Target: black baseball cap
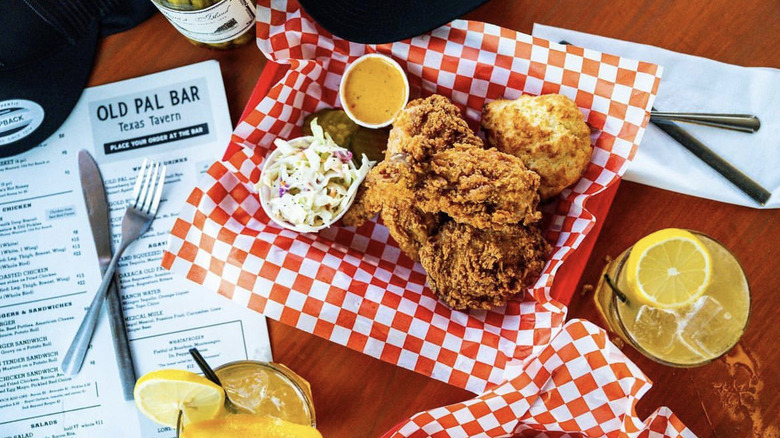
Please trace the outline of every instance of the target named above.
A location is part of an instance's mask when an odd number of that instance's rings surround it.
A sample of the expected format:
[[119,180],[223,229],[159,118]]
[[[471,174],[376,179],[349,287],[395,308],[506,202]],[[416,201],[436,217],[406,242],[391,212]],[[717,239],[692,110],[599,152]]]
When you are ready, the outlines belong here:
[[[119,0],[0,0],[0,93],[0,158],[23,152],[41,143],[56,131],[68,117],[87,83],[90,74],[99,37],[108,33],[124,30],[149,17],[153,6],[149,0],[145,0],[145,8],[135,7],[138,2],[118,7]],[[107,24],[101,26],[101,19]]]
[[298,0],[302,7],[317,23],[336,36],[350,41],[367,44],[379,44],[402,40],[421,34],[445,24],[487,2],[486,0],[319,0]]

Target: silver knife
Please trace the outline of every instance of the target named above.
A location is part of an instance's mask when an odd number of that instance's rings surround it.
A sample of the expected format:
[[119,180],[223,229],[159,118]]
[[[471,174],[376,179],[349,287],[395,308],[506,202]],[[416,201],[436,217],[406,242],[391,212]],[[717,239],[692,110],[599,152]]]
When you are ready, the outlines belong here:
[[[109,219],[109,209],[103,181],[98,166],[87,150],[81,150],[78,155],[78,162],[82,191],[87,208],[90,225],[97,252],[100,267],[101,275],[104,273],[112,257],[111,238]],[[123,393],[125,400],[133,400],[133,393],[136,377],[128,340],[120,296],[117,287],[119,280],[116,274],[107,293],[107,305],[112,336]]]

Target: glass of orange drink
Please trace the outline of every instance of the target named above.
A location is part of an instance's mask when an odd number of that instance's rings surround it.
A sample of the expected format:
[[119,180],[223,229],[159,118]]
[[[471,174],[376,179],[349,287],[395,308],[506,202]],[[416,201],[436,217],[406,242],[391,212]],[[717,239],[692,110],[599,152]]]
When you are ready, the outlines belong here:
[[214,370],[221,386],[198,374],[183,370],[163,369],[149,372],[137,381],[134,393],[136,405],[143,414],[157,423],[174,428],[180,438],[209,438],[262,436],[268,438],[323,438],[317,430],[311,391],[308,382],[284,365],[246,360],[224,364]]
[[641,239],[607,265],[594,295],[596,306],[609,329],[646,356],[658,362],[671,366],[688,367],[703,365],[723,355],[739,341],[747,325],[750,309],[750,290],[743,269],[729,250],[712,238],[701,233],[681,229],[671,228],[658,231]]

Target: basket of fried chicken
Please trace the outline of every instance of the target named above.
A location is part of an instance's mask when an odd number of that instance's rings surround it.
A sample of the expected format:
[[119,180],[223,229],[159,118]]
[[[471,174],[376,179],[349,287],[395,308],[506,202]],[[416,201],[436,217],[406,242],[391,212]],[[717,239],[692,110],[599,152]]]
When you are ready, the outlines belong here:
[[588,209],[590,198],[618,181],[642,138],[660,79],[659,66],[545,41],[485,23],[459,20],[413,39],[377,46],[348,43],[333,36],[309,19],[294,2],[257,6],[276,20],[258,22],[258,46],[270,60],[262,77],[270,86],[254,93],[233,133],[229,156],[212,164],[189,196],[173,228],[163,266],[263,315],[371,356],[476,392],[505,381],[521,362],[540,352],[564,325],[567,300],[557,301],[551,290],[560,267],[565,266],[599,219]]
[[369,171],[352,206],[342,219],[344,225],[359,226],[377,214],[405,254],[422,265],[428,276],[428,284],[441,300],[453,309],[487,309],[502,305],[534,283],[542,271],[550,250],[539,225],[542,215],[538,208],[539,202],[554,198],[565,188],[578,181],[591,159],[590,131],[575,103],[563,95],[524,96],[516,100],[496,100],[485,106],[482,122],[486,141],[472,132],[457,106],[439,94],[411,101],[394,120],[383,159]]

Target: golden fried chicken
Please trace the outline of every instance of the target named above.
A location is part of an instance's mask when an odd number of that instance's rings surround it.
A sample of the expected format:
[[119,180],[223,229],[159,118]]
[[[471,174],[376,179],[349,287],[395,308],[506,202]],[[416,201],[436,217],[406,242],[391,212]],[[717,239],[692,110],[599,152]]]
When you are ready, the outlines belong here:
[[525,95],[515,100],[497,100],[489,103],[484,107],[482,125],[488,144],[504,152],[520,157],[527,167],[541,176],[540,190],[541,199],[546,200],[556,196],[565,188],[577,182],[585,171],[590,160],[593,149],[590,142],[590,131],[584,120],[584,116],[574,102],[566,96],[555,94],[534,97]]
[[411,166],[403,159],[391,158],[380,163],[372,169],[359,189],[353,204],[341,219],[343,224],[350,226],[360,226],[379,212],[385,225],[404,253],[414,260],[419,260],[418,251],[427,238],[435,233],[439,223],[437,214],[421,210],[416,206],[417,194],[415,188],[419,184],[420,176],[413,172]]
[[[403,181],[400,180],[400,175],[390,161],[382,161],[371,169],[362,183],[359,187],[355,199],[350,207],[341,219],[344,224],[348,226],[360,226],[380,212],[383,206],[383,200],[387,198],[383,194],[385,188],[397,182],[403,186]],[[395,193],[401,195],[405,193],[410,195],[405,189],[404,191]]]
[[439,214],[424,211],[412,205],[404,206],[392,206],[383,208],[381,215],[384,224],[388,229],[402,251],[415,261],[419,261],[419,251],[424,244],[433,236],[435,236],[438,231],[442,218]]
[[486,308],[503,304],[507,298],[520,292],[538,277],[549,249],[537,228],[530,226],[542,217],[537,210],[540,177],[526,168],[521,159],[494,149],[485,149],[483,141],[471,131],[457,107],[444,97],[435,95],[411,102],[393,124],[384,161],[372,169],[358,192],[355,202],[342,219],[345,225],[358,226],[378,212],[387,228],[402,250],[414,260],[419,260],[428,273],[432,288],[452,308]]
[[460,114],[460,110],[445,97],[438,95],[433,95],[427,98],[411,101],[395,120],[390,132],[384,161],[372,169],[360,189],[352,206],[342,218],[342,223],[349,226],[359,226],[379,212],[390,233],[405,253],[415,260],[419,259],[417,252],[426,238],[434,234],[438,225],[438,213],[431,210],[423,210],[417,207],[420,200],[420,188],[428,173],[428,163],[433,155],[450,148],[457,143],[467,147],[483,148],[483,141],[474,134]]
[[457,145],[436,154],[431,159],[428,172],[418,193],[419,206],[426,211],[442,211],[458,222],[466,223],[479,228],[492,228],[499,229],[508,224],[522,223],[527,224],[537,222],[541,217],[541,213],[537,211],[539,176],[534,172],[527,170],[521,159],[492,149],[488,150]]
[[481,230],[466,224],[450,221],[443,225],[434,238],[430,239],[420,250],[420,262],[428,274],[428,281],[431,288],[447,305],[455,309],[487,309],[505,304],[507,300],[531,286],[542,272],[550,247],[537,226],[509,225],[500,230]]
[[461,116],[460,109],[442,95],[433,95],[427,98],[412,100],[394,121],[392,130],[390,131],[386,153],[386,160],[393,158],[397,159],[402,158],[412,165],[415,172],[425,172],[422,166],[436,153],[450,148],[455,144],[467,145],[482,148],[483,144],[482,140],[473,133],[466,122]]

